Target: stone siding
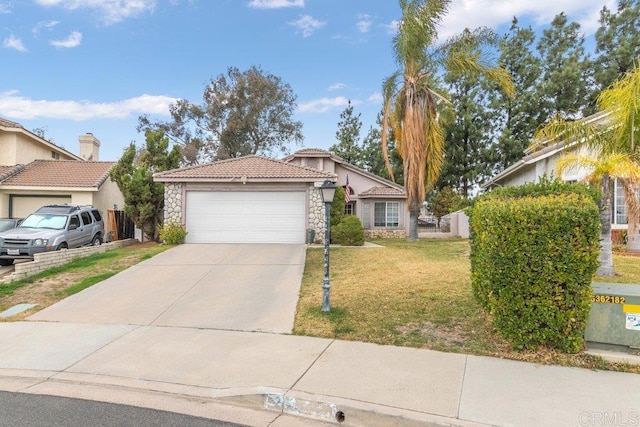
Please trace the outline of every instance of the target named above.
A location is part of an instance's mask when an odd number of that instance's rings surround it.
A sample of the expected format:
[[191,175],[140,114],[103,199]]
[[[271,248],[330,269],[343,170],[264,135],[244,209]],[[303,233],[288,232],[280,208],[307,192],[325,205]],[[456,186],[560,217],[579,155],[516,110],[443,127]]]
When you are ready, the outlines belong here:
[[406,238],[406,230],[402,229],[364,229],[365,238]]
[[311,186],[309,190],[309,203],[308,228],[315,230],[315,238],[313,243],[319,243],[324,244],[325,230],[325,206],[322,200],[321,190],[317,187]]
[[183,225],[182,220],[182,183],[165,183],[164,192],[164,223],[167,224],[174,223],[179,225]]
[[33,261],[14,264],[15,269],[13,273],[0,279],[0,284],[4,284],[29,277],[45,270],[65,264],[79,258],[87,257],[97,253],[101,253],[133,244],[138,241],[134,239],[125,239],[104,244],[97,246],[87,246],[73,249],[69,249],[35,254]]

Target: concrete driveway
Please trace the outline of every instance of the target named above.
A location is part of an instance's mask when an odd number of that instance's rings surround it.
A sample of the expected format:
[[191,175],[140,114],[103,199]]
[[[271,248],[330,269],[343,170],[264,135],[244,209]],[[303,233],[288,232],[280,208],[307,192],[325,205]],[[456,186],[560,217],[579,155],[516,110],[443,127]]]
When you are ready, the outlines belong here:
[[177,246],[39,312],[29,317],[28,320],[75,323],[148,325],[281,333],[292,333],[293,324],[305,259],[305,245],[265,244],[187,244]]

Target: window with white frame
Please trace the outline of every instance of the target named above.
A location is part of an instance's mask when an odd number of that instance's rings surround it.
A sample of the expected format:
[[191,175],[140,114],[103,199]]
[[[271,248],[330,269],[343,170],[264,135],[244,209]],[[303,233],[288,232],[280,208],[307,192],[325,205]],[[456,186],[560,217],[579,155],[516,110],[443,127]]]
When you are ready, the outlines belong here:
[[398,227],[399,223],[399,202],[376,202],[374,205],[374,227]]
[[355,215],[354,202],[348,202],[350,203],[346,203],[345,206],[344,215]]

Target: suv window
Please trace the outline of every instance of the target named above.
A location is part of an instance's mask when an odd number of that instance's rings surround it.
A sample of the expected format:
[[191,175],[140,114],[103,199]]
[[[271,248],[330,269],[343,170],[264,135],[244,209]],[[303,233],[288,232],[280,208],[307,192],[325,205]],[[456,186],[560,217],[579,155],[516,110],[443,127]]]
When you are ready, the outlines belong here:
[[70,226],[74,226],[79,227],[80,225],[80,220],[78,216],[76,215],[74,215],[70,217],[69,224]]
[[91,212],[96,221],[101,221],[102,219],[102,218],[98,210],[96,209],[95,209],[91,211]]
[[84,211],[86,212],[82,212],[81,215],[82,221],[84,225],[88,225],[92,223],[92,219],[91,216],[88,211]]

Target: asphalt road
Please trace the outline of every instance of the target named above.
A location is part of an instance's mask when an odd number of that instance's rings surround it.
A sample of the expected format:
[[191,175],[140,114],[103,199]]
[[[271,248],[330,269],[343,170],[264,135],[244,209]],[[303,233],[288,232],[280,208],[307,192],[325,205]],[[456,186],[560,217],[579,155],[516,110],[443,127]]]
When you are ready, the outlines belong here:
[[0,392],[0,426],[42,427],[102,427],[141,426],[236,427],[241,425],[221,421],[195,417],[187,415],[130,406],[51,396],[4,392]]

